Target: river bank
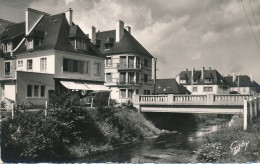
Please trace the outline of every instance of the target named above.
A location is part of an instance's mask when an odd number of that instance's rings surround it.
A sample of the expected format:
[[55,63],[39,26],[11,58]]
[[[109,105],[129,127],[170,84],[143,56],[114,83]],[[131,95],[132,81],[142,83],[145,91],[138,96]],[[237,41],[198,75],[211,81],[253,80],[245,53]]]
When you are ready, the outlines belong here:
[[155,127],[151,122],[146,120],[143,116],[134,109],[130,107],[114,108],[104,108],[104,107],[95,109],[91,108],[72,107],[66,109],[50,111],[46,118],[44,115],[44,111],[33,113],[25,111],[21,112],[17,111],[14,119],[8,119],[2,123],[2,140],[5,144],[2,147],[2,159],[6,162],[41,162],[70,161],[74,159],[86,158],[90,155],[96,154],[109,151],[127,143],[133,143],[157,136],[163,132]]
[[252,125],[247,131],[243,131],[242,125],[243,121],[241,117],[235,116],[230,123],[228,127],[207,135],[205,136],[201,145],[195,152],[195,154],[192,159],[192,162],[225,162],[223,163],[237,162],[241,163],[248,162],[253,162],[259,161],[260,157],[260,119],[255,120],[255,124]]

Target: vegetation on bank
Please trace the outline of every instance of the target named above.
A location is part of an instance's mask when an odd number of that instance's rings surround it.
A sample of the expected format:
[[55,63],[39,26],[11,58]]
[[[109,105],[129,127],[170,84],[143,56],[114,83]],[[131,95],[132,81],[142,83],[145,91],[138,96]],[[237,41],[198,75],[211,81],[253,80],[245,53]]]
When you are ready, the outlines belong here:
[[238,117],[234,117],[231,121],[232,123],[230,127],[223,129],[211,134],[207,135],[199,148],[194,152],[195,154],[193,157],[193,162],[219,162],[223,163],[232,162],[246,162],[259,160],[260,156],[260,120],[258,120],[258,124],[254,125],[247,131],[243,131],[242,122],[243,124],[243,119]]
[[47,117],[44,116],[44,111],[42,110],[33,113],[27,110],[21,111],[16,111],[15,118],[13,119],[8,119],[2,122],[2,160],[6,162],[40,162],[65,161],[70,159],[87,157],[89,155],[95,153],[109,150],[123,143],[127,143],[142,140],[147,137],[152,137],[159,134],[160,130],[156,128],[153,124],[145,119],[142,114],[139,114],[136,109],[129,107],[122,107],[118,108],[112,107],[100,107],[96,108],[73,107],[57,108],[50,112],[49,110]]

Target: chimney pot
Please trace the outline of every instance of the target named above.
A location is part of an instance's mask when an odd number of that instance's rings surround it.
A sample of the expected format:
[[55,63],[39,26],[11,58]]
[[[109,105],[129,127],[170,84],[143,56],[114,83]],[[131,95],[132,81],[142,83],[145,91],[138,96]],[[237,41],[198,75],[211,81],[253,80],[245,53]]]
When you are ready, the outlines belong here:
[[73,10],[70,8],[69,7],[67,11],[65,11],[66,18],[70,26],[72,26],[72,23],[73,19],[72,21],[73,17]]
[[191,75],[191,83],[193,83],[194,75],[195,68],[193,67],[192,66]]
[[116,25],[116,42],[119,42],[124,33],[124,22],[120,20],[119,20]]
[[201,78],[203,81],[204,77],[204,73],[205,67],[202,67],[201,74]]
[[251,74],[250,77],[251,82],[255,81],[253,79],[253,74]]
[[128,26],[127,25],[126,29],[131,35],[131,28],[132,27]]
[[236,74],[234,73],[233,72],[232,81],[234,82],[236,78]]

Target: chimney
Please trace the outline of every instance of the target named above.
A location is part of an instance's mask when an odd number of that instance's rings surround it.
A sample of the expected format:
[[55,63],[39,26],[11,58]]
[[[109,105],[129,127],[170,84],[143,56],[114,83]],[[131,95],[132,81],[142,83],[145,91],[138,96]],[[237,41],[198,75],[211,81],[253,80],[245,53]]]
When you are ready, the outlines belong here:
[[72,26],[72,23],[73,19],[72,21],[73,17],[73,11],[70,7],[67,11],[65,11],[66,18],[70,26]]
[[234,82],[236,78],[236,74],[234,73],[233,72],[232,81]]
[[209,70],[211,70],[211,67],[209,67]]
[[116,25],[116,42],[119,42],[124,33],[124,22],[120,20],[119,20]]
[[204,79],[204,75],[205,67],[202,67],[201,72],[201,79],[203,80]]
[[96,44],[96,28],[93,26],[91,26],[89,33],[89,38],[90,38],[92,43],[95,44]]
[[191,74],[191,83],[193,83],[194,75],[195,69],[196,68],[192,67]]
[[131,35],[131,28],[132,27],[128,26],[127,25],[126,29]]
[[186,68],[186,71],[188,71],[188,68]]
[[250,77],[251,82],[253,82],[253,74],[251,74]]

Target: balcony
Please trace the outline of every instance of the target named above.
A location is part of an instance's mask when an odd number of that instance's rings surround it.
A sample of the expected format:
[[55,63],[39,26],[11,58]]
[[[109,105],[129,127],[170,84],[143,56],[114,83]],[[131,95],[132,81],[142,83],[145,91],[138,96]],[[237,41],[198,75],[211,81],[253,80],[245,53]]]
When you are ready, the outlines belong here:
[[141,71],[142,67],[141,68],[141,64],[129,63],[130,64],[122,63],[117,63],[117,68],[120,72],[121,69],[121,71],[125,71],[129,70],[129,71],[133,70],[137,70]]

